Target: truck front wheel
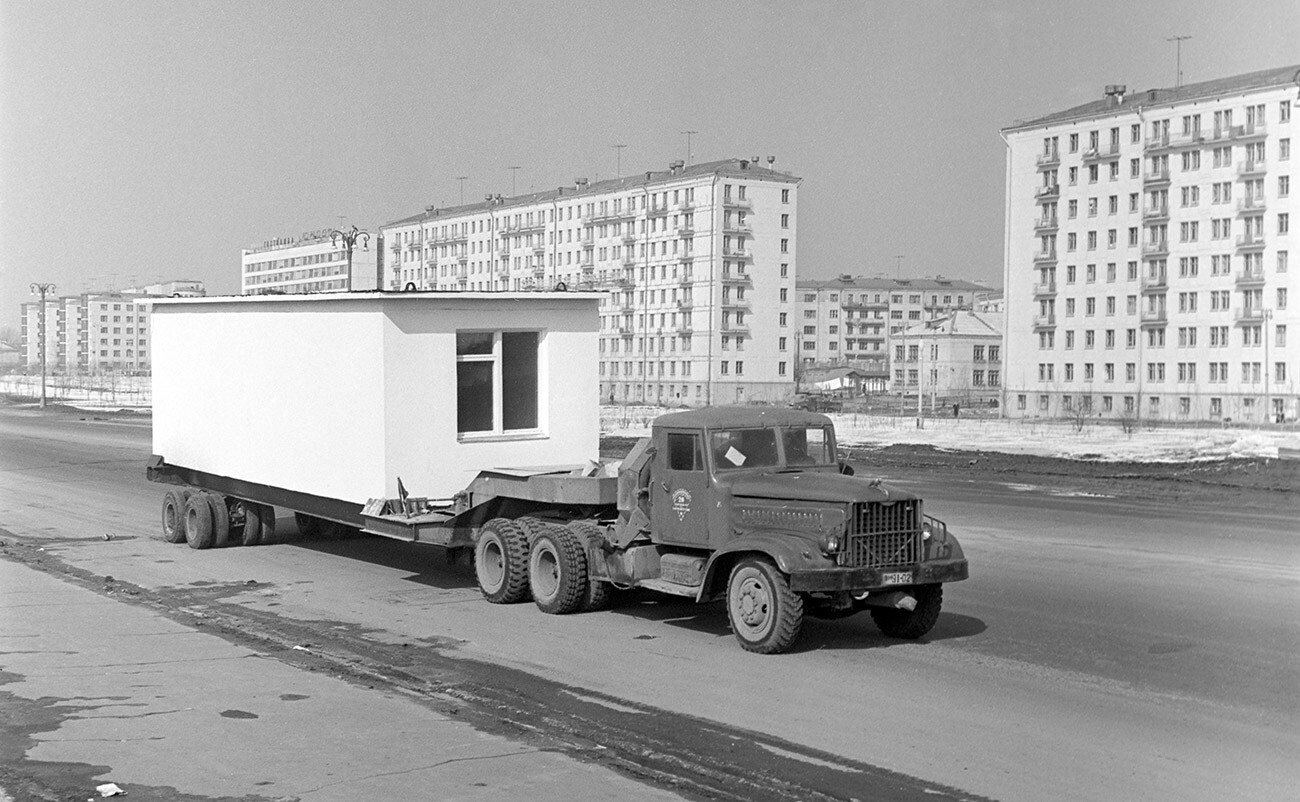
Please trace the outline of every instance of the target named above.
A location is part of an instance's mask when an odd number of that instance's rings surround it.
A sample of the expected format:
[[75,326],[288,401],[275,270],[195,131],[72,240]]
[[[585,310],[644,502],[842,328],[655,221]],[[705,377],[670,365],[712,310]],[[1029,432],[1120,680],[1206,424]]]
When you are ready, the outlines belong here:
[[576,533],[564,526],[546,526],[533,540],[529,557],[529,585],[535,602],[543,612],[553,614],[569,614],[582,608],[588,581],[585,547]]
[[912,592],[917,602],[915,608],[911,611],[893,608],[871,608],[871,615],[878,628],[887,636],[905,639],[917,639],[928,633],[938,620],[942,604],[942,584],[918,586]]
[[528,591],[528,538],[522,529],[512,521],[498,518],[487,522],[482,528],[475,546],[474,556],[475,572],[481,592],[489,602],[500,604],[519,602],[526,598]]
[[798,638],[803,620],[803,599],[790,589],[788,580],[769,560],[750,556],[740,561],[732,570],[728,586],[728,616],[735,635],[745,650],[763,654],[773,654],[787,651]]

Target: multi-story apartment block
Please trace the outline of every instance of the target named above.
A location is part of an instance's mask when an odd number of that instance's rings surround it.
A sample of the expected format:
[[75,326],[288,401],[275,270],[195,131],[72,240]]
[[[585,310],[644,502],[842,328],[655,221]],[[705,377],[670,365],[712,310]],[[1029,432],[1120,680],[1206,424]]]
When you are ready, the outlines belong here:
[[1004,129],[1007,145],[1005,410],[1011,416],[1063,416],[1079,410],[1106,416],[1199,420],[1294,420],[1300,409],[1297,369],[1299,312],[1288,302],[1297,290],[1297,274],[1290,269],[1295,85],[1296,65],[1180,87],[1128,94],[1123,86],[1107,87],[1103,99]]
[[871,393],[889,390],[891,345],[898,340],[907,326],[972,308],[978,296],[987,295],[991,290],[979,284],[941,277],[920,278],[856,277],[845,274],[831,280],[802,280],[798,282],[799,353],[802,366],[852,365],[866,376],[864,385]]
[[368,237],[359,238],[354,245],[351,256],[352,282],[348,280],[349,258],[345,240],[334,235],[333,228],[302,233],[295,237],[280,237],[241,251],[241,294],[302,293],[354,290],[372,290],[379,287],[378,270],[378,244],[369,242]]
[[[66,373],[147,372],[150,366],[149,305],[135,303],[137,299],[180,294],[202,295],[205,291],[201,281],[175,281],[119,292],[95,292],[46,300],[46,370]],[[40,303],[35,302],[22,304],[21,349],[23,366],[30,370],[40,364]],[[153,287],[159,292],[144,292]]]
[[675,161],[668,170],[591,183],[581,178],[570,187],[443,209],[434,209],[381,226],[383,271],[388,289],[492,292],[557,287],[604,291],[599,365],[602,400],[700,405],[783,399],[792,394],[798,332],[795,311],[797,192],[800,179],[771,168],[772,157],[764,168],[754,159],[733,159],[687,166]]
[[896,336],[892,344],[893,389],[911,395],[919,390],[929,399],[944,399],[947,403],[982,404],[1000,400],[1002,368],[1001,351],[1004,324],[1002,313],[963,310],[910,325],[900,336]]

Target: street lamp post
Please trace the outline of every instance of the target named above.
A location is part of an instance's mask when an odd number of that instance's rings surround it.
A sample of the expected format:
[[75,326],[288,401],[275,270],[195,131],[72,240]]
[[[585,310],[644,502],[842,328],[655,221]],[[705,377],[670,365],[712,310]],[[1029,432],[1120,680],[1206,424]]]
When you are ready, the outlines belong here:
[[347,267],[346,291],[352,292],[352,275],[353,269],[352,265],[354,248],[358,238],[362,238],[362,246],[363,250],[367,249],[370,238],[370,234],[366,231],[359,229],[354,225],[347,229],[336,229],[331,231],[331,245],[336,245],[341,238],[345,248]]
[[41,370],[41,393],[40,406],[43,410],[47,405],[47,398],[46,377],[47,373],[46,340],[46,295],[54,293],[56,289],[55,283],[41,283],[37,282],[30,285],[31,292],[39,294],[40,302],[38,313],[38,342]]

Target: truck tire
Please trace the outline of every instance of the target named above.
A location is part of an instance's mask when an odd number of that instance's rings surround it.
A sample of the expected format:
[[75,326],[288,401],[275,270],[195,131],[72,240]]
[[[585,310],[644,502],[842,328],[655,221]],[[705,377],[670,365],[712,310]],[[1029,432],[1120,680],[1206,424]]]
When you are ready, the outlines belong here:
[[162,521],[163,537],[166,542],[173,543],[180,543],[186,541],[184,513],[186,501],[191,491],[186,488],[172,488],[165,493],[162,508]]
[[242,507],[243,515],[243,524],[240,537],[240,545],[247,546],[257,546],[261,541],[262,522],[263,510],[262,505],[248,500],[241,500],[237,503]]
[[227,545],[230,533],[230,517],[228,503],[226,497],[218,493],[208,493],[208,499],[211,506],[213,522],[213,547],[223,547]]
[[185,539],[190,547],[196,549],[207,549],[213,545],[214,539],[212,506],[205,491],[199,491],[190,495],[186,501],[184,516]]
[[[588,557],[587,584],[579,612],[593,612],[607,609],[610,605],[613,587],[610,583],[593,578],[590,566],[590,557]],[[604,534],[599,526],[589,523],[572,522],[568,525],[577,535],[580,541],[586,548],[586,554],[599,553],[605,540]]]
[[741,560],[733,569],[729,578],[727,598],[728,617],[737,639],[744,650],[764,654],[774,654],[787,651],[798,639],[803,620],[803,599],[791,590],[787,578],[766,558],[748,557]]
[[498,604],[515,603],[526,599],[529,591],[528,570],[528,539],[523,529],[510,520],[498,518],[487,522],[482,528],[475,545],[474,562],[476,577],[483,596],[490,602]]
[[917,600],[916,608],[910,611],[893,608],[871,608],[872,619],[884,635],[904,639],[917,639],[928,633],[937,622],[942,607],[942,584],[918,586],[911,591]]
[[258,536],[258,545],[263,545],[275,542],[276,530],[276,511],[274,505],[258,504],[260,524],[260,532]]
[[529,555],[529,586],[535,602],[542,611],[549,614],[568,614],[581,609],[588,583],[585,546],[576,533],[564,526],[552,525],[544,528],[533,541]]

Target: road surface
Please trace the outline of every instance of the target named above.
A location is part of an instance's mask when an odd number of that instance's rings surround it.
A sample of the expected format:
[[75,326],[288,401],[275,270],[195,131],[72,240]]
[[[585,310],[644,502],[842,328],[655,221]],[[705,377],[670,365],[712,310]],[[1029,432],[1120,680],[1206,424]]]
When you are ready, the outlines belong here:
[[946,587],[944,615],[923,642],[895,642],[880,635],[865,614],[841,621],[808,621],[797,652],[765,658],[738,649],[721,607],[628,593],[607,613],[548,617],[531,605],[499,606],[483,603],[466,567],[448,565],[436,549],[374,538],[321,542],[295,539],[290,517],[279,521],[285,536],[273,545],[197,552],[159,539],[160,488],[142,479],[150,447],[148,425],[0,409],[0,528],[22,548],[9,557],[66,567],[85,582],[108,575],[178,616],[199,615],[232,638],[262,638],[265,643],[309,642],[338,672],[428,695],[432,704],[456,704],[484,730],[571,747],[576,732],[602,744],[605,764],[653,784],[720,798],[1273,799],[1300,783],[1300,527],[1292,494],[1245,495],[1242,507],[1068,494],[1055,485],[1007,484],[976,472],[888,477],[927,497],[927,512],[947,521],[971,560],[971,580]]

